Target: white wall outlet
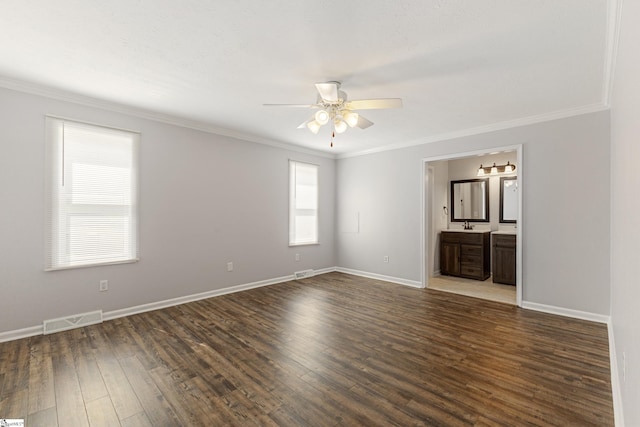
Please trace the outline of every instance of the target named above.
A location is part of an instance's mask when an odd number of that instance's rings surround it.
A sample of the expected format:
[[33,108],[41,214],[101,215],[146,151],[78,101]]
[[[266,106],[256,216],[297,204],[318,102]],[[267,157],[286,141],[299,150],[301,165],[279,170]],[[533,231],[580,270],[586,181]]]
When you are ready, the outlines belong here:
[[228,262],[227,265],[227,271],[229,272],[233,271],[234,267],[233,266],[233,262]]
[[99,291],[101,292],[108,291],[109,287],[108,284],[108,280],[100,280],[99,285]]
[[297,253],[295,255],[295,261],[300,261],[300,255],[301,254]]
[[383,258],[384,263],[388,263],[389,261],[389,256],[386,256],[386,254]]

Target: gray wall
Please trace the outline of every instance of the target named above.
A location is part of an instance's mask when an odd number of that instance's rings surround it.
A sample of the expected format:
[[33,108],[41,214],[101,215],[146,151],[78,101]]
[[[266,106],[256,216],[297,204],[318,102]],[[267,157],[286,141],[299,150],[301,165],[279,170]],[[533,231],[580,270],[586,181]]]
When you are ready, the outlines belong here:
[[[637,307],[640,300],[640,281],[638,272],[640,265],[640,228],[638,221],[640,210],[640,141],[640,122],[637,117],[640,110],[640,60],[637,43],[640,38],[640,3],[625,0],[622,17],[611,114],[612,119],[611,246],[611,315],[615,340],[615,351],[626,426],[640,426],[640,340],[640,312]],[[625,370],[623,358],[627,360]]]
[[[217,289],[290,275],[297,270],[335,267],[334,222],[335,160],[238,140],[38,96],[0,89],[0,143],[0,199],[2,203],[0,213],[0,333],[40,325],[43,320],[100,309],[110,311]],[[51,114],[111,126],[141,131],[140,160],[140,228],[141,259],[139,263],[51,272],[43,272],[44,255],[44,114]],[[320,164],[320,245],[288,248],[288,158]],[[110,291],[98,293],[98,281],[109,279]],[[226,272],[227,261],[234,262],[235,272]],[[301,261],[295,262],[295,253],[301,253]]]
[[[570,118],[363,156],[340,159],[337,166],[337,208],[340,213],[360,212],[361,233],[337,234],[338,266],[416,281],[422,280],[420,253],[421,187],[423,159],[514,145],[523,144],[523,165],[518,165],[518,173],[523,179],[523,301],[605,315],[609,315],[609,190],[609,115],[607,111]],[[383,263],[383,255],[388,255],[390,263]]]

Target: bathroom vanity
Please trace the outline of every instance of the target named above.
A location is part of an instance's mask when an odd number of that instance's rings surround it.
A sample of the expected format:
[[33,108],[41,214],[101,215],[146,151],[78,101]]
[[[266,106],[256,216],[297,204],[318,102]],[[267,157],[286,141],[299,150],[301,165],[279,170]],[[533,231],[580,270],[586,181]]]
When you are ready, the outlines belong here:
[[490,240],[491,232],[478,230],[447,230],[441,232],[440,251],[440,266],[441,274],[446,275],[463,277],[472,279],[483,280],[487,279],[490,275]]

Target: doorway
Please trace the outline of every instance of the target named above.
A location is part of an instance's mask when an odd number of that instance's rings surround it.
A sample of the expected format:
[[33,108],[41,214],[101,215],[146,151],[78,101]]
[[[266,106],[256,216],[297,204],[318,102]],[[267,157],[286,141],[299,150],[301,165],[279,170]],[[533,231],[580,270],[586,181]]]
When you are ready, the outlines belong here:
[[[421,203],[423,226],[422,262],[423,286],[441,290],[509,303],[522,306],[523,281],[522,276],[522,262],[523,234],[522,205],[523,194],[522,177],[522,144],[503,147],[495,147],[477,151],[459,153],[423,159],[423,172],[422,187],[423,203]],[[444,168],[447,172],[443,173],[442,165],[466,165],[467,170],[474,164],[476,172],[480,165],[491,166],[493,160],[515,155],[516,164],[517,199],[517,218],[515,223],[501,223],[498,219],[498,201],[494,201],[490,212],[491,220],[477,225],[480,230],[498,231],[512,230],[516,237],[516,269],[515,302],[513,300],[513,285],[494,285],[491,278],[484,281],[469,280],[463,278],[440,275],[439,268],[439,246],[441,231],[453,228],[461,228],[458,222],[453,222],[449,216],[451,210],[449,188],[451,176],[462,173],[458,170],[452,171],[450,175],[446,166]],[[496,192],[500,189],[494,185],[492,199],[496,199]],[[470,169],[467,174],[476,173]],[[493,292],[495,298],[490,297]]]

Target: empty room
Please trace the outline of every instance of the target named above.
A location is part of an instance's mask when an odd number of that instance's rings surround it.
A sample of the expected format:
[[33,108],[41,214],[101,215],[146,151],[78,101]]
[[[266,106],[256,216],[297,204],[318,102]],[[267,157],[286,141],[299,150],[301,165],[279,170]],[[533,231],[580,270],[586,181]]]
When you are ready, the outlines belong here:
[[0,426],[49,426],[640,426],[640,281],[636,270],[640,257],[640,166],[640,54],[640,4],[629,0],[509,1],[505,0],[345,1],[70,1],[7,0],[0,3],[0,321]]

